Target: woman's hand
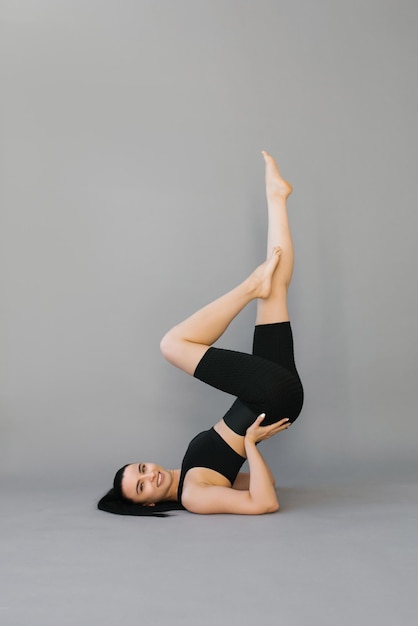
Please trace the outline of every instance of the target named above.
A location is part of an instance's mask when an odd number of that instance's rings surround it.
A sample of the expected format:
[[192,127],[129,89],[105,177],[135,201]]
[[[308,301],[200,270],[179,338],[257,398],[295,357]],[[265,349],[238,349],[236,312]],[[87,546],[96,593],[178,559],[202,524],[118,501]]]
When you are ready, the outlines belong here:
[[285,430],[292,424],[287,417],[283,419],[270,425],[265,426],[261,426],[261,422],[265,419],[265,415],[266,414],[262,413],[247,430],[245,436],[246,440],[256,443],[268,439],[283,430]]

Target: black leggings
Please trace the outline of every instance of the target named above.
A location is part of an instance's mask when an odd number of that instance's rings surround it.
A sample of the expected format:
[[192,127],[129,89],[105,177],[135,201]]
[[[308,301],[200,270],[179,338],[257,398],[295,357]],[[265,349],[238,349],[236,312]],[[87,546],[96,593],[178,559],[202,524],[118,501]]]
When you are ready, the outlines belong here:
[[227,425],[239,435],[245,435],[246,430],[261,412],[267,415],[261,425],[268,425],[287,417],[293,423],[301,411],[303,403],[303,388],[294,362],[293,338],[290,321],[255,326],[252,354],[218,348],[210,347],[198,364],[193,376],[214,387],[238,397],[223,418]]

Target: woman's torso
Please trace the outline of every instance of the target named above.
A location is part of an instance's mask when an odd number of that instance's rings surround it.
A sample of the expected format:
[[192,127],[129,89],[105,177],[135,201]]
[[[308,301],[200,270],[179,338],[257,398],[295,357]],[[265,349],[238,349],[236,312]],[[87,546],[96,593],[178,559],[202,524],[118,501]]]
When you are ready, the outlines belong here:
[[[186,488],[192,484],[203,483],[208,485],[232,487],[234,480],[234,475],[238,473],[239,469],[235,472],[236,469],[243,464],[246,458],[244,442],[244,437],[237,434],[228,427],[222,419],[214,425],[213,429],[230,449],[224,448],[223,452],[225,456],[230,457],[231,464],[226,460],[228,468],[224,473],[222,467],[218,467],[217,469],[196,465],[192,462],[192,467],[186,467],[185,473],[182,465],[179,487],[179,498],[180,502]],[[215,459],[213,465],[219,465],[219,457],[216,464]],[[194,462],[199,463],[198,458]]]

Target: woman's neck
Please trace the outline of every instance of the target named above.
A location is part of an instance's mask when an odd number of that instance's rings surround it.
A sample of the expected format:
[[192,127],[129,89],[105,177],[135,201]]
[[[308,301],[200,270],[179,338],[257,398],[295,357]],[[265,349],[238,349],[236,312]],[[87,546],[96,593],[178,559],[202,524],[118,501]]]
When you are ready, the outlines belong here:
[[177,501],[177,496],[179,484],[180,475],[181,471],[180,469],[176,469],[172,470],[168,470],[172,478],[172,481],[168,495],[168,500]]

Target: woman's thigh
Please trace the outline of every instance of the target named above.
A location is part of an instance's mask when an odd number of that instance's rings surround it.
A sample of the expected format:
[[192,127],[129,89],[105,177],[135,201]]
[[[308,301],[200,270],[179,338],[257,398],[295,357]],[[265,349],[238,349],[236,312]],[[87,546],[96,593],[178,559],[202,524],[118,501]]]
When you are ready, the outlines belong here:
[[261,412],[266,413],[265,424],[271,424],[285,417],[293,421],[297,418],[302,407],[303,399],[303,389],[296,369],[290,371],[281,365],[260,356],[212,347],[207,351],[198,365],[194,374],[195,377],[212,386],[237,397],[231,408],[223,418],[226,424],[237,434],[244,435],[247,428]]

